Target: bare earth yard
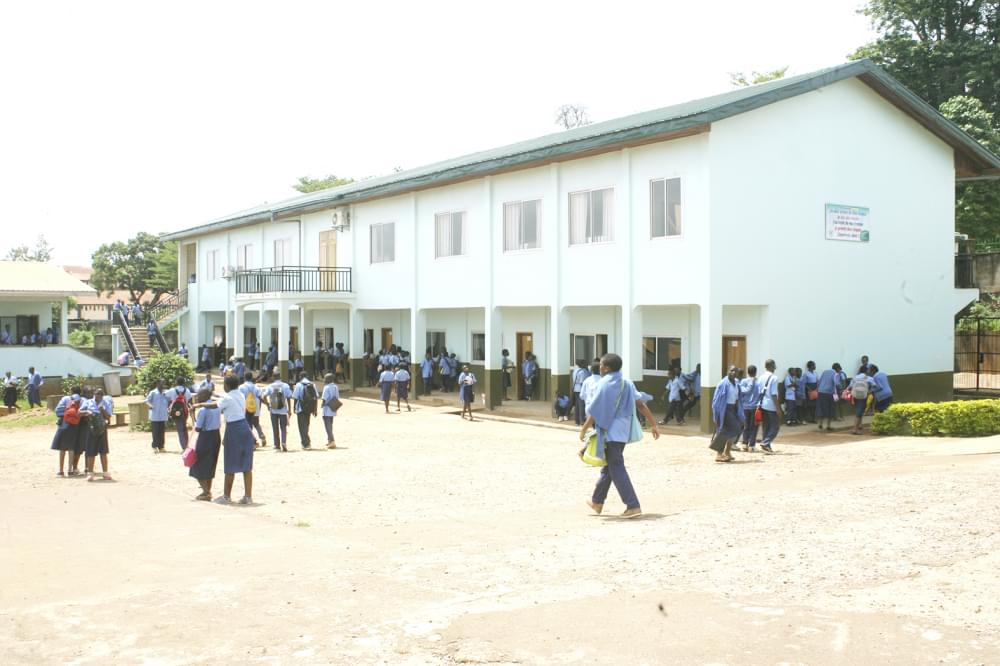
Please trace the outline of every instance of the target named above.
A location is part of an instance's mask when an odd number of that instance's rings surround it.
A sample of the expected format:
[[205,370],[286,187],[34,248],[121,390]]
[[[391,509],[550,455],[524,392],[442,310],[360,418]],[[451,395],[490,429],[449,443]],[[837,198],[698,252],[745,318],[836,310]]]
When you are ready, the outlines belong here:
[[[258,452],[255,461],[255,507],[228,507],[192,501],[198,489],[181,462],[175,436],[168,434],[168,455],[153,456],[146,434],[111,431],[112,483],[55,478],[56,454],[48,450],[51,426],[0,430],[6,465],[0,473],[0,650],[3,664],[316,664],[567,663],[634,664],[1000,664],[1000,438],[969,440],[861,439],[839,434],[779,437],[776,456],[737,453],[736,464],[715,465],[704,438],[669,436],[628,446],[625,456],[646,516],[630,522],[613,516],[623,510],[614,489],[600,518],[584,506],[598,472],[579,463],[574,430],[492,421],[468,423],[438,407],[385,416],[380,405],[354,398],[335,422],[341,450],[302,452],[292,425],[288,453]],[[314,443],[324,440],[321,421],[313,421]]]

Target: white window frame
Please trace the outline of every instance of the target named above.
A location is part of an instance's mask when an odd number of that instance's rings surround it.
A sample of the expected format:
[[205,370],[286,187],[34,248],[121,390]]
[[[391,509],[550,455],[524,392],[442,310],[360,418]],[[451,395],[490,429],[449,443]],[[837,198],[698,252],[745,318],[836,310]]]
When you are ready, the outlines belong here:
[[[391,263],[395,262],[395,222],[385,222],[370,225],[369,237],[370,253],[369,251],[370,264]],[[390,232],[392,237],[392,257],[385,258],[384,244],[385,236],[387,227]],[[376,246],[378,249],[379,258],[376,258]],[[376,245],[376,234],[380,236]]]
[[253,260],[253,244],[244,244],[237,247],[236,254],[236,266],[237,270],[245,270],[253,268],[252,264]]
[[206,252],[206,278],[211,281],[218,280],[221,276],[221,269],[219,260],[220,256],[220,250],[216,249]]
[[[683,237],[684,224],[683,223],[683,214],[684,189],[683,178],[678,175],[673,176],[650,179],[649,184],[649,231],[651,239],[674,239]],[[667,224],[666,216],[668,203],[666,193],[667,183],[672,180],[678,181],[679,196],[677,222],[677,234],[666,234]],[[657,183],[662,184],[664,191],[664,235],[657,235],[654,232],[654,208],[653,203],[654,187]]]
[[[502,207],[503,223],[503,251],[506,253],[536,251],[542,248],[542,235],[541,231],[542,219],[542,199],[540,198],[526,199],[505,202]],[[535,244],[530,246],[525,244],[523,240],[524,236],[523,230],[524,210],[524,204],[535,204],[536,215],[535,220]],[[520,227],[515,231],[507,228],[512,223],[508,216],[508,208],[518,206],[517,222]]]
[[[481,362],[485,363],[486,348],[485,331],[472,331],[470,337],[470,360],[473,362]],[[475,336],[482,336],[483,340],[482,351],[482,357],[477,359],[476,354]]]
[[[570,246],[582,246],[614,242],[615,234],[615,201],[616,195],[614,186],[603,186],[600,187],[570,192],[568,196],[568,220],[569,224],[568,239]],[[593,221],[592,217],[593,205],[593,195],[599,192],[611,192],[611,210],[610,231],[603,228],[604,220],[602,220],[602,233],[599,237],[593,234]],[[573,202],[574,196],[587,194],[587,218],[583,223],[584,239],[574,242],[574,233]],[[602,210],[608,210],[608,207],[603,205],[606,201],[606,195],[602,204]]]
[[[678,340],[680,344],[680,356],[682,369],[684,369],[684,355],[687,348],[687,341],[685,337],[680,335],[663,334],[657,333],[653,334],[649,333],[643,333],[640,339],[640,351],[642,366],[642,371],[644,375],[657,376],[667,376],[670,370],[664,370],[650,369],[645,367],[645,356],[644,341],[647,337],[655,340],[666,339]],[[654,341],[654,346],[658,348],[658,344]]]
[[[435,259],[463,256],[467,255],[467,222],[468,216],[465,210],[437,212],[434,217],[434,243]],[[449,237],[454,226],[456,216],[460,216],[460,245],[457,252],[452,238],[449,252],[442,252],[442,242],[441,233],[443,224],[448,225]]]
[[603,336],[606,338],[605,343],[606,348],[605,353],[612,348],[612,339],[610,333],[584,332],[574,332],[570,332],[571,340],[570,350],[571,358],[571,362],[574,367],[579,357],[576,353],[576,344],[579,338],[592,338],[595,356],[584,358],[588,365],[592,362],[594,357],[598,357],[602,355],[597,353],[597,336]]
[[[290,265],[288,262],[291,252],[291,238],[282,238],[273,240],[273,260],[272,265],[275,267],[280,267],[286,265]],[[279,252],[279,247],[281,248]]]

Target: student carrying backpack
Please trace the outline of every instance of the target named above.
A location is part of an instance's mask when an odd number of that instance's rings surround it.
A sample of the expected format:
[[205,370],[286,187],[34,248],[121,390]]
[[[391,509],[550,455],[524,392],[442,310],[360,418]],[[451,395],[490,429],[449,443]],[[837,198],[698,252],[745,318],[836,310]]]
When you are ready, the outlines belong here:
[[316,416],[318,396],[315,385],[311,382],[303,382],[303,387],[301,400],[302,406],[302,410]]
[[855,401],[864,401],[868,398],[869,388],[868,378],[859,374],[852,380],[851,387],[851,395]]
[[285,396],[281,390],[272,390],[268,396],[268,405],[271,410],[282,410],[286,408]]
[[178,391],[176,396],[171,402],[169,406],[169,415],[171,419],[178,420],[176,419],[187,420],[189,409],[184,392]]

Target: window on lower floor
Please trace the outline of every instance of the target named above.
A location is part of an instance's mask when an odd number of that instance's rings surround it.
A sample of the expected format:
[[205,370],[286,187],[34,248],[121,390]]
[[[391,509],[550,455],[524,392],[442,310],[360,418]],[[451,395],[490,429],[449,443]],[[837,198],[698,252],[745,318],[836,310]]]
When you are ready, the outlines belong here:
[[472,333],[471,356],[471,361],[485,361],[485,333]]
[[650,337],[643,337],[643,369],[651,371],[666,371],[673,367],[679,368],[681,361],[681,339],[669,337]]
[[504,204],[504,252],[539,248],[539,220],[540,200],[510,202]]
[[373,224],[370,229],[370,263],[394,262],[394,223],[383,223],[381,224]]
[[374,330],[370,328],[365,328],[363,334],[363,352],[370,354],[374,353]]
[[582,360],[589,364],[593,359],[599,358],[608,352],[608,335],[606,334],[570,334],[570,349],[573,355],[572,360],[574,364],[578,360]]
[[220,346],[224,345],[225,341],[225,326],[214,325],[213,328],[213,344],[216,346]]
[[426,350],[430,351],[432,355],[436,357],[442,350],[446,349],[446,337],[444,331],[426,331]]

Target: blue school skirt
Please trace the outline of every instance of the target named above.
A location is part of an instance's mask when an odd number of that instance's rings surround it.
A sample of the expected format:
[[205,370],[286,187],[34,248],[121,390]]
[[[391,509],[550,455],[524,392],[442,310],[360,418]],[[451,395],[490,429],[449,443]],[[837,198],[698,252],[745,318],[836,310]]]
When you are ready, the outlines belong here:
[[472,403],[474,399],[475,392],[474,391],[473,385],[463,385],[460,389],[460,401],[463,403]]
[[396,390],[398,398],[403,399],[408,399],[409,382],[401,382],[396,384]]
[[246,420],[242,419],[237,421],[227,422],[223,442],[224,452],[223,457],[225,474],[232,474],[252,471],[254,446],[254,439]]
[[215,475],[221,442],[220,430],[201,430],[198,435],[195,445],[198,460],[189,469],[189,475],[195,479],[204,480],[213,479]]
[[723,419],[723,423],[719,424],[719,428],[712,439],[709,448],[718,452],[724,451],[726,441],[735,439],[742,433],[743,425],[739,419],[739,406],[736,404],[727,404],[725,413]]
[[834,411],[834,396],[830,393],[818,393],[818,399],[816,413],[817,418],[832,418],[835,416]]
[[393,384],[389,383],[381,383],[381,398],[382,402],[390,400],[392,389]]

